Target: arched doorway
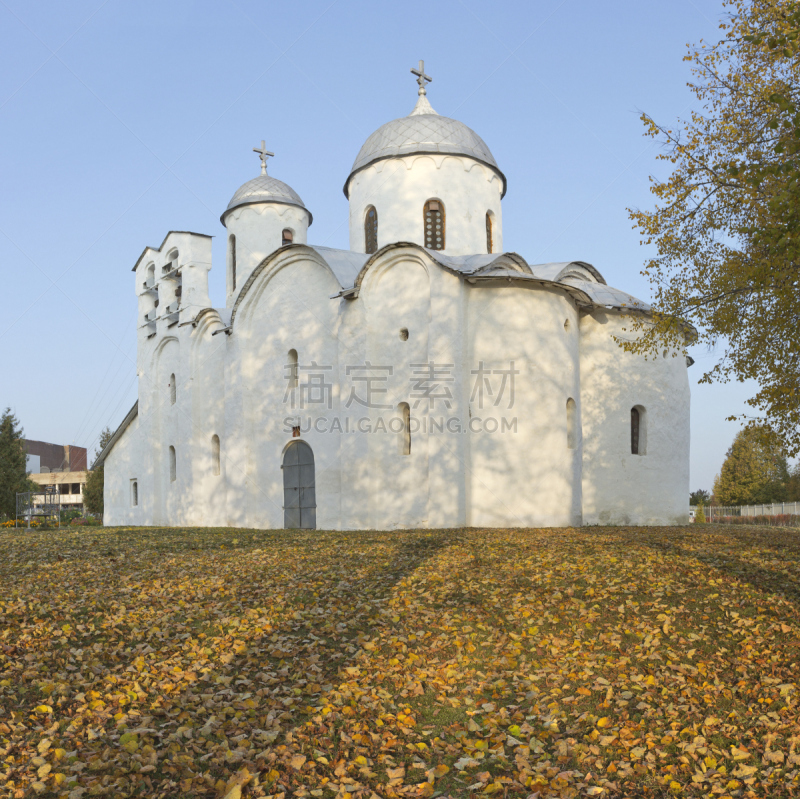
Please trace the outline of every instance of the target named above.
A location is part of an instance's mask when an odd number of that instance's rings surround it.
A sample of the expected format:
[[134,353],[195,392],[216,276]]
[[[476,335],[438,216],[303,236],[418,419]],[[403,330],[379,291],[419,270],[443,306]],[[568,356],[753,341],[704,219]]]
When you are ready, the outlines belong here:
[[282,464],[284,488],[284,528],[289,529],[316,529],[315,472],[313,451],[305,441],[292,441],[285,451]]

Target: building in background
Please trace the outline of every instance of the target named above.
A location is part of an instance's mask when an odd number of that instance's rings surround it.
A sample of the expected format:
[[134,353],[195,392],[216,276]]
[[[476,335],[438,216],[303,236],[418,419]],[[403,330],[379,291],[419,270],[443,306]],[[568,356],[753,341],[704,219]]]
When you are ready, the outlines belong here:
[[30,473],[28,477],[45,491],[58,490],[61,495],[61,508],[83,510],[83,493],[87,478],[87,448],[71,445],[61,445],[38,441],[23,439],[27,454],[27,467]]

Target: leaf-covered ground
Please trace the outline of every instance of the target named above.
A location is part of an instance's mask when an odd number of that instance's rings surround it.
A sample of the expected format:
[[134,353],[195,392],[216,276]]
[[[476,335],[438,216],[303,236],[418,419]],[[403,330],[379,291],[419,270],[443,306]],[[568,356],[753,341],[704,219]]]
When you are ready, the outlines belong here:
[[800,792],[799,644],[800,536],[796,531],[696,526],[684,528],[598,528],[512,531],[306,532],[142,528],[3,534],[0,564],[0,796],[288,797],[544,796],[797,796]]

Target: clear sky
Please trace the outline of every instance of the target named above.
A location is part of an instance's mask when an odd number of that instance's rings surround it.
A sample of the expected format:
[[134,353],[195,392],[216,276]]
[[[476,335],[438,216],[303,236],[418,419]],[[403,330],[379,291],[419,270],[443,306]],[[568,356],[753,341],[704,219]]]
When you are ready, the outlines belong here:
[[[158,246],[170,229],[214,234],[211,301],[224,306],[224,230],[218,219],[237,187],[258,174],[258,157],[250,151],[263,138],[273,152],[269,173],[293,186],[314,216],[309,242],[346,249],[348,210],[342,187],[361,144],[381,124],[411,111],[418,87],[409,71],[422,58],[433,80],[428,95],[436,111],[469,124],[487,142],[509,182],[503,208],[504,246],[534,263],[577,259],[593,263],[612,285],[649,300],[649,287],[639,273],[648,252],[631,226],[626,207],[652,207],[648,176],[668,175],[638,117],[642,110],[667,123],[690,112],[689,67],[682,59],[688,42],[719,39],[720,3],[710,0],[641,1],[551,0],[496,3],[451,0],[427,4],[310,0],[301,3],[171,0],[40,2],[33,0],[0,0],[0,186],[0,266],[3,281],[0,344],[3,361],[0,404],[13,407],[30,438],[95,448],[102,427],[116,427],[136,398],[135,351],[136,302],[131,268],[146,245]],[[739,425],[723,419],[745,411],[751,385],[699,386],[697,380],[716,355],[695,347],[692,369],[692,488],[709,488]]]

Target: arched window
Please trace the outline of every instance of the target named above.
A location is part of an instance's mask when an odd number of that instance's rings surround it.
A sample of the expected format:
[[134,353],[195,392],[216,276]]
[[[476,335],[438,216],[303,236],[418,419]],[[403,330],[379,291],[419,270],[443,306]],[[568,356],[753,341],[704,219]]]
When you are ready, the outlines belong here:
[[147,267],[146,271],[146,275],[145,286],[148,288],[153,288],[155,285],[155,263],[150,263]]
[[293,232],[289,229],[284,229],[282,232],[282,246],[286,246],[293,243]]
[[176,402],[176,378],[174,373],[170,375],[169,382],[169,388],[170,404],[174,405]]
[[402,455],[410,455],[411,451],[410,409],[409,403],[402,402],[398,406],[398,410],[400,414],[402,425],[400,432],[400,450]]
[[287,388],[292,389],[297,387],[299,382],[299,370],[298,353],[294,348],[288,351],[288,362],[286,368],[286,376],[288,384]]
[[174,446],[169,446],[169,470],[170,482],[174,482],[176,479],[176,452]]
[[229,257],[231,280],[231,290],[235,290],[236,286],[236,237],[232,233],[229,237]]
[[647,431],[646,418],[646,410],[642,405],[638,405],[631,408],[631,453],[635,455],[646,455],[646,435]]
[[445,216],[443,204],[437,200],[430,200],[425,203],[424,210],[424,239],[426,248],[434,250],[445,250]]
[[567,430],[567,445],[569,449],[575,449],[577,446],[577,421],[576,404],[573,398],[568,398],[566,404]]
[[138,481],[134,479],[135,480],[131,480],[131,506],[134,507],[138,506]]
[[487,249],[487,253],[493,253],[493,224],[491,212],[487,212],[485,217]]
[[220,475],[220,440],[218,435],[214,434],[211,439],[212,449],[212,471],[214,475]]
[[378,248],[378,219],[377,212],[374,206],[368,206],[365,217],[365,253],[375,253]]

